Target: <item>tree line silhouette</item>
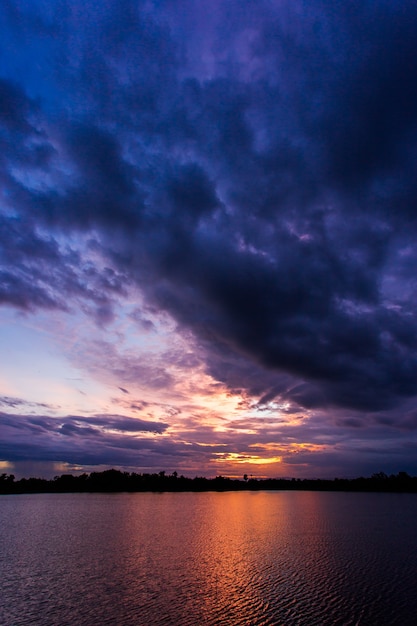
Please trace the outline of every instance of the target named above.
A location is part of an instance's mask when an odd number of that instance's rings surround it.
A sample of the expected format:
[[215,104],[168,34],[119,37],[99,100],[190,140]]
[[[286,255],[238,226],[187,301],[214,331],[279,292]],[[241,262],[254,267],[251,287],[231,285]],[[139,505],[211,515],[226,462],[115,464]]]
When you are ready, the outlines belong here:
[[274,478],[260,479],[244,475],[242,479],[236,479],[220,476],[213,478],[198,477],[189,478],[174,472],[168,475],[164,470],[157,473],[131,473],[110,469],[100,472],[84,473],[80,475],[63,474],[50,480],[41,478],[23,478],[15,481],[15,475],[3,473],[0,477],[0,494],[50,493],[127,492],[179,492],[281,490],[342,491],[369,492],[409,492],[417,493],[417,477],[413,477],[402,471],[395,475],[388,475],[383,472],[376,473],[369,477],[362,477],[351,479],[340,478],[330,479],[316,479]]

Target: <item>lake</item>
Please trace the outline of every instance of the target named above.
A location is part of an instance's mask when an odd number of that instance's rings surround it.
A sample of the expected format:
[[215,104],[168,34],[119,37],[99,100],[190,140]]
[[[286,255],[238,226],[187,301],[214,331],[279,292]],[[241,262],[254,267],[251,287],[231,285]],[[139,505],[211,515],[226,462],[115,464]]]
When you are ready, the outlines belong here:
[[6,626],[34,625],[51,626],[133,626],[172,625],[179,626],[354,625],[415,626],[417,622],[417,494],[288,492],[272,492],[85,494],[53,494],[0,496],[0,624]]

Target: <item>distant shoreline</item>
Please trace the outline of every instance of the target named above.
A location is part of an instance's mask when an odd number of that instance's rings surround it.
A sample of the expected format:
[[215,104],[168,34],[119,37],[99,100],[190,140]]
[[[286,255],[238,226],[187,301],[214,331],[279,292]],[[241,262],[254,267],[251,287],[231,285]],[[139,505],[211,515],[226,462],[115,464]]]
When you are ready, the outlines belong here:
[[168,475],[163,471],[153,474],[144,474],[124,472],[113,469],[79,475],[63,474],[52,479],[32,478],[16,480],[12,474],[1,474],[0,479],[0,494],[61,493],[119,493],[156,492],[261,491],[269,490],[292,491],[319,491],[366,492],[417,493],[417,477],[411,477],[405,471],[389,476],[382,472],[366,478],[362,477],[351,479],[338,478],[332,479],[256,479],[244,475],[243,479],[234,479],[220,476],[210,479],[202,477],[188,478],[175,473]]

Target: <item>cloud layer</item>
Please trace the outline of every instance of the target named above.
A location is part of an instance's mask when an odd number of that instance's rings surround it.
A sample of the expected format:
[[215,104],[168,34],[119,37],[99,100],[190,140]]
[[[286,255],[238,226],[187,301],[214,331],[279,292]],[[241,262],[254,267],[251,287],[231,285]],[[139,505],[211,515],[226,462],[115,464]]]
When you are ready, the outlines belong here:
[[[2,194],[0,233],[0,303],[29,315],[37,311],[85,314],[101,328],[109,328],[123,303],[141,294],[134,321],[143,334],[154,330],[157,317],[163,311],[175,322],[175,333],[193,338],[194,356],[176,367],[191,370],[197,365],[231,395],[256,398],[259,407],[274,402],[308,416],[330,410],[341,434],[348,423],[373,430],[375,422],[388,429],[406,424],[413,433],[417,378],[415,277],[417,108],[417,9],[413,1],[351,2],[340,6],[328,1],[240,1],[200,3],[171,0],[160,2],[57,2],[52,7],[5,0],[0,11],[6,63],[0,78],[0,155]],[[154,371],[160,387],[173,386],[172,362],[166,352]],[[119,368],[119,384],[126,389],[134,376],[146,379],[145,364],[135,369]],[[271,435],[276,443],[283,433]]]

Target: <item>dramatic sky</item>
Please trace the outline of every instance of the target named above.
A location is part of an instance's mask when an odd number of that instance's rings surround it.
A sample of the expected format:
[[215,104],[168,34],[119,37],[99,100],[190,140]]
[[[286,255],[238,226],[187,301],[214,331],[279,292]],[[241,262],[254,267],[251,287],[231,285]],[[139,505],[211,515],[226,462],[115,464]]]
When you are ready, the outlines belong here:
[[129,471],[177,471],[186,475],[330,477],[368,475],[378,471],[417,473],[417,6],[414,0],[91,0],[1,0],[0,11],[0,470],[23,476],[119,468]]

